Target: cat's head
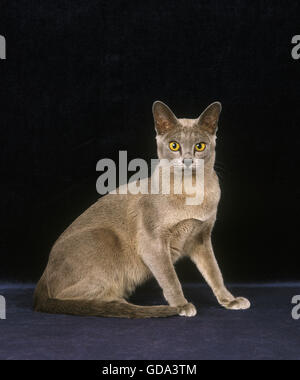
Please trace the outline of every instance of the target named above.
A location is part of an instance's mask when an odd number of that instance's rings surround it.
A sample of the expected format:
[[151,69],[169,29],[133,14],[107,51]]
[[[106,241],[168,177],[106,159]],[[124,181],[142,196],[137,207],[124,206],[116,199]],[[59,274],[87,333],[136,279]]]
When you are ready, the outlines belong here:
[[178,119],[166,104],[157,100],[153,105],[153,114],[155,123],[158,157],[162,159],[174,160],[174,165],[181,167],[194,167],[198,159],[204,159],[204,162],[213,162],[215,157],[216,134],[218,122],[222,107],[220,103],[216,102],[207,107],[201,115],[196,119]]

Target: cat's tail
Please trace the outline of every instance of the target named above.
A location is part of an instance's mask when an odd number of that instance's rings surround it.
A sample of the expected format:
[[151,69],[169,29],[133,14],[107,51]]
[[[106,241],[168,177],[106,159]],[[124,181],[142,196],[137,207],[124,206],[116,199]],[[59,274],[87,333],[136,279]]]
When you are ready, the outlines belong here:
[[95,300],[62,300],[49,298],[42,303],[36,302],[35,305],[35,311],[58,314],[67,314],[85,316],[119,317],[122,318],[140,318],[163,317],[173,316],[179,314],[179,308],[168,306],[140,306],[129,303],[125,301],[116,301],[106,302]]
[[36,289],[34,297],[34,310],[36,311],[54,314],[67,314],[83,316],[96,316],[109,317],[132,318],[140,318],[163,317],[178,315],[180,311],[178,307],[164,306],[140,306],[129,303],[124,300],[119,300],[107,302],[96,300],[87,300],[73,299],[65,300],[50,298],[47,293],[46,285],[40,281]]

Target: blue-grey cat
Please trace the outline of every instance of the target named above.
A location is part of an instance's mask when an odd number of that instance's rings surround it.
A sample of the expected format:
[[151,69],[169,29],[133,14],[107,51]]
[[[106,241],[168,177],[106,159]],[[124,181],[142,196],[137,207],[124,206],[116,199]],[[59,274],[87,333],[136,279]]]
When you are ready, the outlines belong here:
[[[221,106],[218,102],[212,104],[196,119],[178,119],[168,107],[161,102],[154,102],[153,111],[156,133],[158,157],[164,159],[175,160],[177,167],[195,166],[196,159],[204,160],[204,196],[202,204],[186,205],[186,194],[119,194],[109,194],[103,197],[85,212],[65,231],[54,245],[45,271],[37,286],[35,293],[35,310],[44,312],[115,317],[142,318],[178,315],[190,317],[196,315],[196,309],[185,297],[173,264],[183,256],[189,256],[193,261],[211,288],[220,304],[229,309],[248,309],[251,303],[245,298],[235,298],[225,287],[222,276],[214,255],[211,240],[211,233],[215,222],[220,193],[218,178],[214,170],[216,135]],[[126,301],[136,287],[152,276],[156,278],[169,305],[155,306],[137,306]],[[151,185],[151,176],[148,180]]]

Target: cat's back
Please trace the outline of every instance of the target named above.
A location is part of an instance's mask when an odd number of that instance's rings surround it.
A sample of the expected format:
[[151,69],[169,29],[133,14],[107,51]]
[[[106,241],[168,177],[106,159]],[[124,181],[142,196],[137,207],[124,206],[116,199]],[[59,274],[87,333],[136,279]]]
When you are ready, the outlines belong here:
[[107,194],[101,198],[80,215],[61,235],[57,241],[58,243],[75,235],[84,233],[84,231],[90,231],[100,229],[126,229],[129,225],[129,218],[133,216],[130,211],[133,201],[132,196],[125,194]]

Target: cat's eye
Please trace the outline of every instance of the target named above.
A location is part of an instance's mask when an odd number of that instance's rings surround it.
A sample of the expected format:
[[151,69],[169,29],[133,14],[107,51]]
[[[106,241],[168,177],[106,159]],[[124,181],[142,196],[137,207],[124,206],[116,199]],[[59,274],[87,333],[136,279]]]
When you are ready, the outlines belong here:
[[195,149],[197,152],[201,152],[205,150],[206,146],[206,144],[202,142],[200,143],[199,143],[195,145]]
[[180,144],[176,142],[172,141],[174,142],[170,142],[169,144],[169,148],[173,151],[175,152],[179,151],[180,147]]

